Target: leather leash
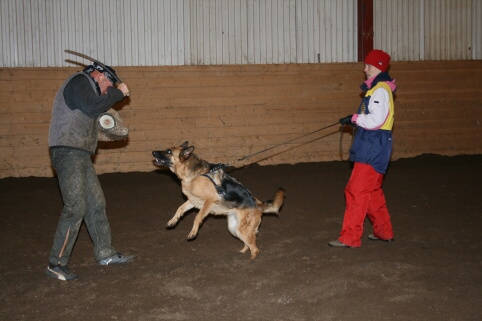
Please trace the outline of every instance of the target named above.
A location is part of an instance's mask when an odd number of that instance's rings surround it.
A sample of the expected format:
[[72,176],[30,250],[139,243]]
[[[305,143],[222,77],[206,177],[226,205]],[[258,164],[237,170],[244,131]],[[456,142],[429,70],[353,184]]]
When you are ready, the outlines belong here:
[[[289,140],[276,145],[248,155],[242,157],[236,160],[234,160],[226,164],[222,164],[225,166],[223,167],[233,166],[231,165],[238,162],[249,158],[260,154],[278,147],[289,143],[302,138],[313,134],[326,129],[330,128],[334,126],[339,125],[339,122],[337,122],[332,124],[316,130],[295,138]],[[334,132],[327,135],[323,136],[324,137],[336,133]],[[304,143],[297,146],[295,148],[300,146],[307,143]],[[321,137],[314,139],[316,140],[322,138],[322,137]],[[340,144],[341,144],[341,140],[340,139]],[[341,145],[340,146],[341,149]]]

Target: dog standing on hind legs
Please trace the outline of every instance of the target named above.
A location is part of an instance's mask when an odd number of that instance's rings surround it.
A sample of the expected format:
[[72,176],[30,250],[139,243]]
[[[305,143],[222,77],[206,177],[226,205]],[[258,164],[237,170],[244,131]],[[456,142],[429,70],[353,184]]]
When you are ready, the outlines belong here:
[[187,210],[194,208],[200,209],[194,220],[192,229],[187,238],[192,239],[197,236],[200,225],[209,214],[218,215],[227,215],[228,227],[231,234],[238,238],[244,243],[244,248],[239,252],[244,253],[249,249],[251,253],[251,260],[258,256],[259,250],[256,245],[256,237],[263,213],[274,213],[278,214],[284,200],[284,189],[278,189],[275,193],[273,201],[262,202],[253,196],[250,191],[223,170],[223,166],[210,164],[193,153],[195,147],[189,146],[187,141],[180,146],[173,147],[163,151],[152,151],[155,165],[168,167],[181,181],[182,191],[188,200],[180,206],[166,226],[174,227]]

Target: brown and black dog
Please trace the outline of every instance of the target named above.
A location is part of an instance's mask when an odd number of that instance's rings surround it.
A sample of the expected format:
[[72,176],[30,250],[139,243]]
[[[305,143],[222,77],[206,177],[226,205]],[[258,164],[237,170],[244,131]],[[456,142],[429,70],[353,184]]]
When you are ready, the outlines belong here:
[[256,245],[256,237],[263,213],[278,213],[284,201],[284,189],[278,189],[275,193],[273,201],[263,202],[255,198],[250,191],[223,170],[223,166],[213,165],[203,160],[193,153],[194,147],[189,145],[185,141],[180,147],[173,147],[163,151],[152,151],[155,165],[167,167],[181,179],[182,191],[188,199],[185,203],[181,205],[166,226],[170,227],[175,226],[185,212],[193,208],[200,209],[194,220],[193,227],[187,238],[192,239],[197,236],[200,225],[209,214],[220,215],[227,215],[228,228],[232,235],[238,238],[244,243],[244,248],[239,252],[244,253],[249,249],[251,253],[251,260],[258,256],[259,250]]

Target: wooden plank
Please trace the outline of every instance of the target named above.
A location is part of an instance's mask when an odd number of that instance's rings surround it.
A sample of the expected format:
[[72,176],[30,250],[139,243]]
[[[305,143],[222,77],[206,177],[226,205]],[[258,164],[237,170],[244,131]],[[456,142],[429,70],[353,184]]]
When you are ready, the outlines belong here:
[[[154,67],[122,68],[121,75],[130,77],[129,83],[135,94],[118,106],[121,116],[131,130],[128,143],[100,144],[96,164],[103,171],[155,170],[152,165],[150,151],[188,140],[195,144],[198,152],[209,156],[214,161],[226,161],[282,143],[333,123],[346,114],[354,113],[360,101],[361,63],[350,64],[275,65],[210,66]],[[427,152],[448,153],[482,153],[482,130],[477,120],[482,112],[480,105],[482,99],[478,84],[481,80],[482,70],[480,62],[469,61],[450,63],[392,63],[393,73],[397,78],[399,89],[395,95],[396,119],[394,130],[394,158],[412,156]],[[57,88],[75,68],[5,68],[0,70],[0,149],[3,165],[0,169],[0,177],[26,175],[52,175],[47,143],[52,104]],[[338,125],[327,130],[277,148],[273,156],[260,160],[260,164],[293,163],[304,161],[340,160]],[[343,136],[343,146],[348,147],[352,135],[346,132]],[[322,137],[326,131],[331,135]]]

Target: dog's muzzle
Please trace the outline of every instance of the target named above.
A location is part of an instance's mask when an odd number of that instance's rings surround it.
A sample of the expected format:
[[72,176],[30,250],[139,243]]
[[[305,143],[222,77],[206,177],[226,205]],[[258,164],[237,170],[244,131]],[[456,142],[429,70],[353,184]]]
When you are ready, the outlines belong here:
[[168,166],[165,162],[164,160],[158,159],[157,158],[153,161],[155,165],[160,166]]
[[152,153],[155,159],[154,159],[153,163],[158,166],[164,166],[168,167],[172,166],[172,163],[169,158],[168,158],[160,151],[153,151]]

